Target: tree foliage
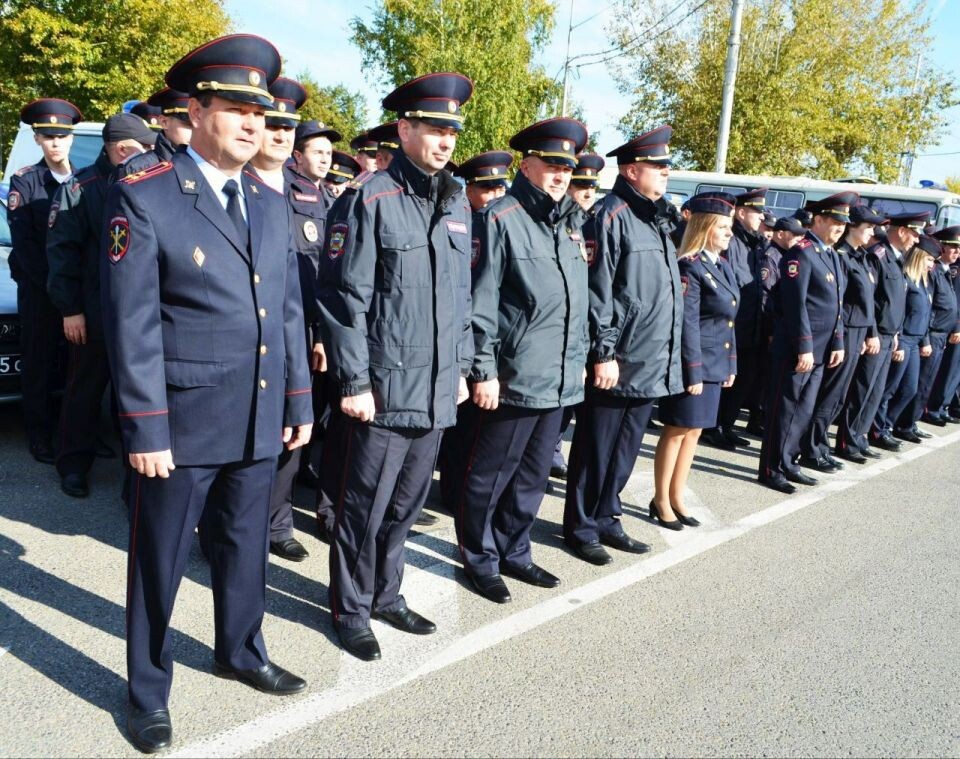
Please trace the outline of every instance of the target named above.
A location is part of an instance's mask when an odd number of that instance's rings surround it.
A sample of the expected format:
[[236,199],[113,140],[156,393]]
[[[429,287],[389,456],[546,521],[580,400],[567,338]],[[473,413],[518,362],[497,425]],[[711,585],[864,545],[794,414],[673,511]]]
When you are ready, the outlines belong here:
[[76,104],[88,120],[99,120],[119,110],[125,100],[146,97],[163,85],[163,77],[169,66],[196,45],[227,32],[230,25],[222,0],[10,0],[0,3],[0,117],[5,134],[14,134],[21,106],[38,97],[60,97]]
[[470,77],[475,85],[474,96],[464,108],[465,128],[458,140],[455,160],[463,160],[481,151],[507,148],[508,139],[523,127],[558,111],[559,86],[531,61],[548,41],[554,25],[554,6],[547,0],[499,0],[495,5],[467,0],[377,0],[373,21],[368,24],[357,18],[352,19],[353,41],[359,48],[370,76],[369,83],[384,95],[394,87],[414,77],[432,72],[455,71]]
[[[746,0],[727,165],[730,172],[802,175],[830,178],[853,172],[874,174],[880,181],[896,181],[903,152],[934,144],[945,123],[941,111],[955,102],[955,89],[948,76],[922,61],[931,43],[930,17],[924,4],[895,0]],[[714,166],[730,15],[730,0],[710,0],[677,8],[673,0],[626,0],[611,35],[625,53],[613,66],[620,90],[633,100],[620,128],[628,136],[666,122],[675,126],[673,144],[682,167],[711,170]]]
[[307,90],[308,100],[299,112],[304,120],[315,119],[333,127],[343,135],[345,142],[335,147],[350,153],[348,144],[351,139],[369,127],[374,125],[365,123],[366,104],[362,93],[353,92],[341,84],[330,86],[320,86],[309,72],[304,72],[295,78]]

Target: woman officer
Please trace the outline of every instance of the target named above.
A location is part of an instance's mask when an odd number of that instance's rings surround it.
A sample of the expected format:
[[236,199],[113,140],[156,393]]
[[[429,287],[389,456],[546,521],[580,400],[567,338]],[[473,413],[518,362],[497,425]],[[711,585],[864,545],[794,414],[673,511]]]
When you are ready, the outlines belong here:
[[685,486],[702,429],[714,427],[717,422],[721,387],[732,386],[736,373],[735,321],[739,292],[734,273],[727,261],[720,257],[731,240],[735,198],[731,195],[719,192],[696,195],[688,201],[689,219],[677,254],[684,308],[681,351],[685,392],[659,401],[659,418],[664,425],[656,451],[654,464],[655,494],[650,504],[650,518],[656,518],[661,526],[675,530],[700,525],[699,521],[690,516],[683,502]]

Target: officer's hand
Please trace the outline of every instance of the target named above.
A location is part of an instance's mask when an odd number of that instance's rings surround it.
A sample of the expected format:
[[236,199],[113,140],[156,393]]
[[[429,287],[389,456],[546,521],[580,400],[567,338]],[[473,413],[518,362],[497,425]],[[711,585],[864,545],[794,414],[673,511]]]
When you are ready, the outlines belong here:
[[845,355],[845,350],[840,350],[838,351],[832,351],[829,358],[828,368],[834,368],[840,365],[844,361]]
[[892,354],[892,362],[899,363],[903,361],[905,357],[905,350],[894,350]]
[[458,390],[457,405],[461,404],[469,398],[469,391],[466,379],[461,376],[459,382]]
[[870,355],[877,355],[880,351],[880,341],[878,337],[870,337],[865,340],[861,349],[861,355],[865,354]]
[[313,347],[311,359],[311,370],[315,373],[323,373],[327,371],[327,361],[323,345],[320,343],[316,343]]
[[305,424],[294,427],[284,427],[282,431],[282,439],[287,449],[291,451],[308,443],[312,434],[312,424]]
[[727,380],[721,383],[721,387],[726,388],[732,387],[735,381],[736,375],[732,373]]
[[495,410],[499,404],[499,380],[495,378],[482,382],[475,383],[473,388],[472,399],[475,404],[480,408],[484,410]]
[[896,352],[898,350],[899,344],[899,336],[895,334],[893,337],[892,344],[892,351]]
[[150,478],[157,477],[168,478],[170,473],[175,469],[171,449],[163,450],[165,451],[142,453],[130,453],[128,457],[130,466],[139,473]]
[[604,390],[610,389],[619,383],[619,369],[618,362],[613,359],[601,363],[594,364],[594,386],[599,389]]
[[373,420],[375,413],[375,404],[372,392],[369,391],[355,396],[346,396],[341,399],[341,410],[348,416],[357,419],[362,422],[369,422]]
[[703,383],[697,383],[686,387],[686,391],[691,395],[696,396],[702,394],[703,388]]
[[795,367],[795,371],[799,373],[804,373],[812,371],[814,363],[812,352],[798,355],[798,361]]
[[960,344],[960,332],[955,332],[950,334],[948,340],[950,344]]
[[64,335],[69,342],[80,345],[86,343],[86,330],[85,317],[83,313],[64,317],[63,322]]
[[927,357],[931,356],[933,351],[932,346],[928,345],[921,347],[919,353],[921,357]]

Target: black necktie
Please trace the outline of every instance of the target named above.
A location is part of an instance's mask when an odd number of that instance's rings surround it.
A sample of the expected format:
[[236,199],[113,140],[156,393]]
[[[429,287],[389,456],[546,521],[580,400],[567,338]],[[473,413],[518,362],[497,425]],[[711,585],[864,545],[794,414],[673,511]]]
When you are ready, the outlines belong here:
[[248,228],[240,207],[239,186],[235,180],[229,178],[223,187],[223,192],[228,196],[228,200],[226,208],[227,213],[233,222],[242,240],[246,243],[248,239]]

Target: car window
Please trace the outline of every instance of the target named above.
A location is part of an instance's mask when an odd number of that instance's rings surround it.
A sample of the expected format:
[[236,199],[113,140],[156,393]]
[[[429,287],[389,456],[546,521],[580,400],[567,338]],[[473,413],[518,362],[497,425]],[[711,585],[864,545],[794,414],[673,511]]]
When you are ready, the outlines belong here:
[[936,222],[936,226],[940,229],[956,225],[960,225],[960,206],[942,206],[939,211]]
[[11,234],[7,218],[7,209],[5,205],[0,205],[0,246],[12,246]]
[[102,137],[97,135],[81,134],[76,134],[70,152],[70,159],[71,165],[78,169],[89,165],[95,162],[103,145]]
[[936,203],[902,199],[897,199],[875,197],[871,198],[863,198],[868,201],[869,206],[879,213],[889,216],[889,215],[905,213],[916,213],[929,212],[932,218],[936,218],[937,208]]

